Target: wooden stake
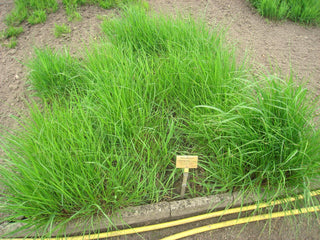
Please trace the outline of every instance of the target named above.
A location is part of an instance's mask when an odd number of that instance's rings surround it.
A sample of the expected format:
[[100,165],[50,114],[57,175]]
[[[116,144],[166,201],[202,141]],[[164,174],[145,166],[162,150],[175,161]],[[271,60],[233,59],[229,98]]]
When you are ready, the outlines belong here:
[[187,181],[189,172],[189,168],[184,168],[183,179],[181,191],[181,194],[180,194],[182,198],[184,197],[187,184]]

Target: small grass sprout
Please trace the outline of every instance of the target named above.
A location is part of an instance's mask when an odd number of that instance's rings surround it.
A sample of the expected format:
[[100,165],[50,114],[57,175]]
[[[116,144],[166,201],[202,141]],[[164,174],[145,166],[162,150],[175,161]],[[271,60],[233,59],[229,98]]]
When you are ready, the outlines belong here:
[[15,48],[17,45],[17,41],[16,37],[11,37],[7,42],[3,43],[2,42],[3,46],[10,48]]
[[9,27],[5,30],[3,31],[1,35],[3,35],[0,37],[7,39],[12,37],[16,37],[22,33],[23,32],[23,28],[21,27],[15,27],[11,26]]
[[44,10],[36,10],[38,11],[34,11],[28,18],[28,22],[31,24],[36,24],[43,23],[45,22],[47,18],[46,11]]
[[65,35],[71,32],[71,31],[70,27],[63,23],[63,24],[60,25],[56,24],[55,25],[54,33],[55,37],[59,38],[60,37]]

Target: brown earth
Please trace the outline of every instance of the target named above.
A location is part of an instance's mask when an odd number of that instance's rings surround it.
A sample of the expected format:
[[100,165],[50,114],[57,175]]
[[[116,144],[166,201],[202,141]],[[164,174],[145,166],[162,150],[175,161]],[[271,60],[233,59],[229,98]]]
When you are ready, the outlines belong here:
[[[274,22],[266,20],[259,16],[246,0],[149,0],[151,8],[159,12],[170,13],[182,12],[206,19],[209,25],[213,27],[221,24],[228,28],[227,38],[229,43],[235,43],[241,56],[248,54],[257,69],[266,71],[273,67],[286,76],[292,69],[297,76],[296,80],[298,84],[305,83],[315,97],[320,94],[320,27],[304,26],[291,22]],[[60,50],[65,46],[69,48],[73,54],[81,53],[83,45],[100,34],[99,25],[102,21],[97,16],[107,15],[111,12],[94,6],[84,6],[79,11],[82,16],[82,21],[68,22],[64,10],[60,7],[59,11],[48,16],[46,23],[33,26],[23,23],[24,33],[19,36],[17,48],[11,50],[0,45],[0,122],[1,128],[6,129],[14,128],[16,123],[11,116],[20,114],[25,108],[24,100],[28,94],[26,81],[28,70],[24,65],[32,56],[34,47],[42,47],[49,46]],[[280,219],[272,221],[271,225],[266,227],[265,231],[260,235],[265,223],[249,224],[243,231],[241,226],[226,228],[188,238],[190,239],[256,239],[260,237],[260,239],[320,239],[320,232],[319,223],[316,219],[311,217],[309,222],[305,220],[299,220],[294,224],[290,224],[285,220]],[[13,7],[14,0],[0,0],[0,30],[5,28],[4,19]],[[54,38],[54,24],[63,24],[68,24],[73,32],[62,38]],[[144,239],[157,239],[161,236],[167,235],[184,230],[177,227],[173,230],[167,229],[161,233],[153,233],[144,235]],[[141,237],[135,236],[122,239],[138,239]],[[193,225],[186,228],[196,227]]]
[[262,68],[270,69],[270,67],[277,68],[285,75],[289,73],[291,68],[298,76],[298,79],[308,83],[309,88],[317,94],[319,94],[320,88],[320,27],[303,26],[292,22],[272,22],[261,17],[251,6],[246,0],[159,0],[155,1],[150,1],[151,5],[155,10],[174,13],[178,11],[182,11],[198,17],[204,17],[211,26],[222,25],[228,28],[227,39],[237,44],[241,54],[248,52],[255,64]]
[[[68,48],[73,53],[81,52],[85,44],[99,33],[101,20],[96,17],[106,15],[110,12],[94,6],[88,6],[82,7],[79,11],[82,16],[82,21],[68,22],[65,12],[60,5],[60,10],[57,12],[48,16],[46,23],[35,25],[31,25],[27,23],[23,23],[24,33],[18,37],[18,43],[17,47],[13,49],[9,49],[3,46],[0,46],[0,108],[0,124],[6,127],[14,127],[16,123],[12,119],[11,114],[15,115],[20,113],[24,106],[23,100],[26,96],[27,85],[26,78],[28,71],[25,65],[32,56],[35,47],[41,48],[48,47],[59,49]],[[13,0],[9,0],[4,3],[0,2],[0,30],[5,29],[4,19],[6,15],[14,7]],[[57,39],[54,35],[55,24],[60,25],[66,23],[71,29],[71,33]]]

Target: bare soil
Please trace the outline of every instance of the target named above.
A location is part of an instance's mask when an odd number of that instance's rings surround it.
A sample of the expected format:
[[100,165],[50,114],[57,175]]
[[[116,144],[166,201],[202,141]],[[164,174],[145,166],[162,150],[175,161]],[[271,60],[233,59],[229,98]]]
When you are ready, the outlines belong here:
[[[306,26],[291,22],[273,22],[260,17],[246,0],[149,0],[150,7],[156,11],[175,14],[181,12],[205,19],[212,28],[221,25],[228,28],[227,39],[229,43],[236,44],[241,57],[248,55],[257,70],[267,71],[273,69],[279,74],[286,75],[292,70],[296,76],[297,84],[306,84],[314,96],[318,96],[320,92],[320,27]],[[24,33],[18,37],[18,46],[13,50],[0,45],[0,130],[15,128],[18,124],[12,118],[12,114],[19,117],[25,110],[25,100],[29,94],[27,82],[28,69],[24,66],[32,56],[34,47],[51,47],[57,49],[69,48],[72,53],[77,54],[83,50],[83,46],[100,34],[100,28],[101,18],[96,17],[107,15],[111,12],[94,6],[84,6],[79,11],[82,16],[82,21],[69,22],[62,7],[55,13],[49,15],[45,24],[32,25],[23,23]],[[264,223],[249,224],[243,231],[241,226],[228,228],[194,236],[188,239],[314,239],[320,239],[320,233],[319,222],[314,218],[309,218],[310,222],[306,220],[300,220],[293,224],[281,219],[275,220],[260,234],[265,225]],[[0,0],[0,30],[5,28],[4,19],[14,6],[14,0]],[[54,33],[54,24],[61,24],[66,23],[72,29],[71,33],[61,38],[55,38]],[[158,237],[183,229],[176,228],[172,230],[167,230],[159,234],[155,233],[143,236],[146,239],[159,239]],[[139,239],[137,236],[122,239]]]
[[[12,115],[19,115],[23,112],[25,99],[28,94],[27,91],[28,86],[27,81],[28,70],[26,65],[33,55],[35,47],[40,48],[50,47],[56,49],[69,49],[73,54],[77,54],[82,51],[85,45],[100,34],[100,26],[101,20],[96,16],[102,16],[107,15],[111,12],[95,6],[84,6],[79,11],[82,17],[81,21],[68,22],[66,14],[61,5],[59,11],[48,16],[47,20],[44,24],[32,25],[25,23],[22,25],[25,32],[18,37],[18,44],[16,48],[10,49],[0,45],[0,124],[6,128],[16,127],[16,122],[12,119]],[[0,30],[5,29],[4,18],[12,9],[14,5],[12,0],[0,0]],[[71,33],[57,39],[54,35],[55,24],[60,25],[64,23],[71,28]]]

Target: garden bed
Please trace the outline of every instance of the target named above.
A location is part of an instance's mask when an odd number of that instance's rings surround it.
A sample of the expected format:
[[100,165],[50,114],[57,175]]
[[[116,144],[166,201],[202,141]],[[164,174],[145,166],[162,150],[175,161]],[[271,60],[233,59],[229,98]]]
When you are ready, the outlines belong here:
[[[237,63],[233,50],[225,44],[221,31],[209,32],[205,25],[188,20],[152,17],[148,18],[143,10],[129,10],[125,19],[111,18],[101,25],[108,38],[97,42],[80,54],[71,54],[67,51],[39,50],[30,65],[30,84],[41,102],[31,102],[29,119],[22,123],[24,131],[17,133],[18,137],[10,137],[11,146],[8,155],[24,177],[15,178],[8,172],[6,185],[19,190],[30,202],[26,216],[39,216],[39,222],[53,214],[58,218],[104,211],[109,212],[120,207],[158,201],[168,197],[174,199],[177,195],[174,190],[175,183],[179,181],[179,174],[174,168],[173,158],[177,154],[196,154],[201,156],[201,167],[192,180],[199,188],[189,189],[191,196],[241,189],[245,190],[272,185],[281,189],[289,184],[300,185],[307,173],[311,179],[317,165],[315,159],[316,153],[312,145],[318,146],[318,138],[313,138],[312,111],[308,104],[309,99],[304,88],[296,87],[292,79],[284,81],[274,76],[263,75],[258,78],[250,74],[244,64]],[[43,193],[34,197],[35,188]],[[25,179],[32,179],[29,185]],[[58,195],[61,201],[55,202]]]

